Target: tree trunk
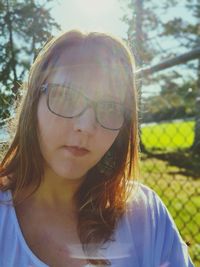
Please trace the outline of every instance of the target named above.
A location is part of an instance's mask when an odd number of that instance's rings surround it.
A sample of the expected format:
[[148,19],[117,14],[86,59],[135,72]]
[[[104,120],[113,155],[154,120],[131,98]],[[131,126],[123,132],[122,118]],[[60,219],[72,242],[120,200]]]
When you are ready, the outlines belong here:
[[[136,47],[134,55],[135,53],[135,55],[137,67],[141,68],[141,67],[143,64],[143,60],[142,55],[143,57],[143,49],[142,51],[141,47],[144,47],[140,45],[143,41],[143,31],[142,27],[143,21],[143,0],[134,0],[133,3],[135,6],[136,19],[135,22],[136,25],[135,30],[135,45]],[[137,83],[139,94],[138,101],[139,99],[139,110],[141,110],[141,104],[142,94],[141,96],[142,88],[142,80],[140,76],[141,75],[138,75],[137,80],[138,80]],[[147,152],[144,144],[143,144],[141,138],[140,141],[140,149],[142,153]],[[142,132],[141,125],[139,125],[139,129],[140,135],[141,137],[141,130]]]
[[192,147],[192,151],[196,154],[200,155],[200,58],[198,61],[198,71],[197,86],[197,90],[196,105],[196,109],[195,126],[195,132],[194,141]]
[[15,95],[17,95],[18,90],[19,86],[17,77],[16,66],[17,62],[16,61],[16,57],[14,47],[13,34],[13,30],[11,17],[11,13],[10,8],[9,1],[7,0],[7,20],[8,26],[9,38],[9,42],[11,57],[11,67],[13,74],[13,85],[12,90]]

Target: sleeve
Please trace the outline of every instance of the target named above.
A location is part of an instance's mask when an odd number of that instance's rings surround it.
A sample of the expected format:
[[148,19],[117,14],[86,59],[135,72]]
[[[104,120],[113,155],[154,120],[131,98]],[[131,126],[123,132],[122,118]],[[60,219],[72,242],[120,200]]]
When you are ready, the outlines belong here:
[[155,262],[154,266],[165,267],[194,267],[189,255],[188,251],[187,246],[181,237],[179,232],[175,224],[175,223],[166,207],[162,201],[157,194],[153,192],[154,211],[155,225],[155,229],[154,244],[155,248],[154,251],[155,255],[154,256]]

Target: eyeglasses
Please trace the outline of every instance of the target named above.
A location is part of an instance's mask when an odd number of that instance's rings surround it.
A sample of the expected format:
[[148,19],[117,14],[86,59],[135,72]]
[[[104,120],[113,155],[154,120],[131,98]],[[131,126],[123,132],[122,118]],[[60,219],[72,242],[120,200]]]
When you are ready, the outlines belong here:
[[96,120],[102,127],[111,130],[119,130],[123,125],[127,110],[121,103],[110,101],[94,101],[90,99],[86,96],[79,90],[75,89],[70,86],[65,86],[58,84],[50,83],[42,84],[41,91],[47,94],[47,105],[50,111],[55,114],[61,117],[68,118],[72,118],[77,117],[84,113],[88,106],[92,106],[95,112]]

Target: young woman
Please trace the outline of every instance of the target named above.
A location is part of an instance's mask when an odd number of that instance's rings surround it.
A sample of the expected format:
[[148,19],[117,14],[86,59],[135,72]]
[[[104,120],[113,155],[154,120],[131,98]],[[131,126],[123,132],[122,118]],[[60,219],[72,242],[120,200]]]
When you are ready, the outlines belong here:
[[30,71],[27,89],[21,108],[15,136],[1,164],[0,171],[1,182],[0,199],[0,267],[42,267],[46,266],[57,267],[101,266],[136,267],[193,267],[187,251],[187,247],[182,240],[174,223],[162,201],[153,191],[135,181],[138,175],[138,148],[137,97],[134,79],[134,60],[128,47],[120,40],[107,34],[92,32],[87,34],[70,30],[47,43],[36,59]]

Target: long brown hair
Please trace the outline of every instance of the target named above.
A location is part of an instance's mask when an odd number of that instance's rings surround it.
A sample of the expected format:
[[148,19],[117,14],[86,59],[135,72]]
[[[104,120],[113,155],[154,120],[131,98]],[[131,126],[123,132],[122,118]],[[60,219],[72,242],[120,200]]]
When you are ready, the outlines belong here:
[[[131,190],[131,180],[136,179],[138,168],[138,129],[137,106],[137,95],[134,77],[135,70],[134,59],[128,46],[121,40],[108,34],[96,32],[84,33],[77,30],[73,30],[62,34],[48,42],[40,52],[32,66],[29,75],[26,94],[22,102],[15,135],[11,144],[0,165],[0,177],[8,177],[8,183],[1,185],[0,189],[4,190],[11,189],[13,192],[13,200],[15,204],[23,200],[18,197],[22,190],[31,186],[32,190],[29,195],[34,193],[40,185],[44,172],[44,161],[40,150],[37,133],[37,108],[40,95],[39,89],[44,82],[48,78],[49,71],[53,69],[55,63],[63,50],[67,50],[71,46],[87,42],[91,43],[95,43],[103,47],[119,61],[125,73],[124,82],[126,89],[126,100],[130,108],[130,113],[126,116],[124,124],[112,146],[97,165],[88,171],[87,177],[82,184],[75,196],[78,210],[78,231],[81,242],[86,252],[89,244],[100,243],[107,241],[112,238],[113,231],[116,227],[117,223],[125,211],[127,200]],[[95,264],[102,261],[89,260]]]

